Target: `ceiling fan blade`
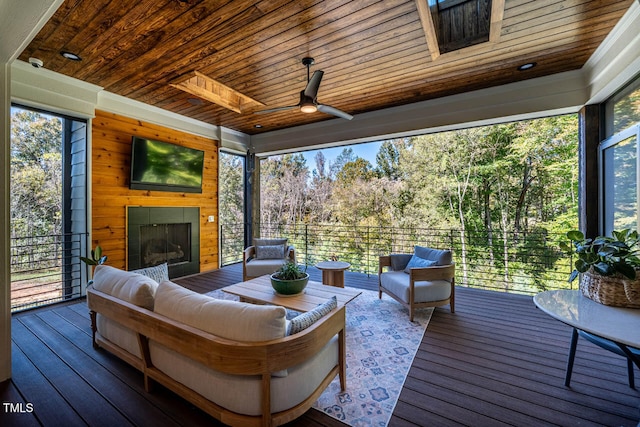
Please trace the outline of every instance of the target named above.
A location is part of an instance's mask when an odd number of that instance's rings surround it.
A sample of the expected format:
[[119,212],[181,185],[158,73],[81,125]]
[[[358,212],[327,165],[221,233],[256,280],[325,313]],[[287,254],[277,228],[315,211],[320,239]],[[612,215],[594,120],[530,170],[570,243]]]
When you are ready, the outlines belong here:
[[319,104],[317,106],[318,111],[328,114],[332,115],[348,120],[352,120],[353,116],[345,112],[330,106]]
[[322,79],[324,72],[317,69],[313,74],[304,90],[304,94],[305,96],[315,100],[316,99],[320,83]]
[[254,114],[266,114],[275,112],[288,110],[292,109],[297,108],[300,106],[298,105],[294,105],[292,106],[276,107],[274,108],[257,111],[254,112]]

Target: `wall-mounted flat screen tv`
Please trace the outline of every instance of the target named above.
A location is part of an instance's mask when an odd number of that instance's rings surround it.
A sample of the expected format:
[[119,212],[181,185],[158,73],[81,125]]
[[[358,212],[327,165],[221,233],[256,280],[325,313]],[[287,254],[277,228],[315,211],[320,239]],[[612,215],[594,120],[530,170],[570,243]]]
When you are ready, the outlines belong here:
[[130,189],[199,193],[202,193],[202,182],[204,159],[204,152],[199,150],[164,142],[141,138],[133,136],[132,141],[131,176],[130,183]]

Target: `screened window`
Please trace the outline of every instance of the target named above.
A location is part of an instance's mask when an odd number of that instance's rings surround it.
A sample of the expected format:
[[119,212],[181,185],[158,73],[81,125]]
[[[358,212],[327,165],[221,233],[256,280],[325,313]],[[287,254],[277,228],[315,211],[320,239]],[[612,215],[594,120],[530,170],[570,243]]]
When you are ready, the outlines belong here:
[[87,125],[86,121],[13,105],[11,111],[11,301],[12,312],[82,296],[87,272],[81,264],[80,257],[86,254],[88,232],[87,227]]
[[606,104],[606,117],[605,122],[606,136],[610,137],[619,132],[637,123],[640,123],[640,76],[609,100]]
[[224,152],[220,152],[219,157],[219,221],[221,232],[221,262],[223,266],[237,262],[241,260],[244,247],[245,217],[245,184],[244,175],[246,158],[243,156]]
[[638,153],[638,144],[637,129],[632,128],[607,142],[607,147],[602,150],[603,199],[604,233],[609,236],[612,231],[627,228],[636,228],[638,224],[638,175],[637,171]]
[[600,148],[601,152],[600,159],[602,232],[606,235],[610,235],[612,231],[627,228],[640,228],[640,217],[638,209],[638,192],[640,188],[638,169],[638,164],[640,145],[640,76],[605,103],[605,127],[608,138],[602,142]]

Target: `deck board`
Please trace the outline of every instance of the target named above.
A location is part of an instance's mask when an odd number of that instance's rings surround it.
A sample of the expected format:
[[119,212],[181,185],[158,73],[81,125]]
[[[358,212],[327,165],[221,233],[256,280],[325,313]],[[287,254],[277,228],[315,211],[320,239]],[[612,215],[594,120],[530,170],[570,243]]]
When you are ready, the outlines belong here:
[[[436,309],[418,351],[389,424],[394,427],[421,426],[579,425],[584,426],[607,425],[636,426],[640,415],[640,392],[628,388],[625,360],[584,340],[579,341],[571,387],[563,386],[571,329],[536,309],[530,297],[459,287],[456,292],[456,313],[450,313],[447,307]],[[4,402],[34,403],[34,413],[10,414],[0,412],[0,424],[4,426],[112,425],[215,426],[221,424],[163,387],[156,387],[152,393],[145,393],[141,373],[104,350],[95,351],[91,345],[88,309],[84,300],[18,313],[13,316],[13,380],[0,384],[0,396]],[[174,280],[186,287],[203,293],[242,281],[241,265],[232,265],[217,271]],[[345,425],[313,409],[287,426],[338,427]],[[347,286],[377,290],[377,277],[346,271],[345,280]],[[321,271],[309,267],[311,280],[321,280]]]
[[[582,340],[579,342],[571,389],[563,386],[571,329],[536,309],[531,297],[461,288],[457,293],[456,313],[452,314],[445,309],[437,309],[432,318],[408,376],[390,425],[422,425],[433,416],[445,417],[456,425],[498,425],[505,423],[512,425],[621,425],[635,426],[638,421],[639,392],[628,388],[625,360]],[[441,420],[433,422],[444,425],[449,424]]]

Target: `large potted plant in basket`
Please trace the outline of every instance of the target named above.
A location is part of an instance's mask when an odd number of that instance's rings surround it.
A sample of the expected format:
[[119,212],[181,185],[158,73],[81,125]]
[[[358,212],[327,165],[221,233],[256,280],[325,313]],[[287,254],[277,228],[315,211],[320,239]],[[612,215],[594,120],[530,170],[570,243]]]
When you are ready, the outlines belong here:
[[580,289],[582,294],[595,301],[605,305],[635,308],[640,308],[640,279],[637,274],[640,267],[640,239],[637,231],[628,229],[613,231],[611,236],[599,236],[593,239],[585,237],[582,232],[575,230],[567,233],[567,238],[571,241],[571,246],[564,241],[561,245],[565,250],[576,255],[577,259],[574,264],[574,269],[569,278],[570,283],[581,274]]
[[301,269],[298,265],[292,262],[287,262],[277,271],[271,275],[271,285],[278,294],[288,296],[299,294],[303,291],[307,284],[309,279],[309,275],[306,271]]

